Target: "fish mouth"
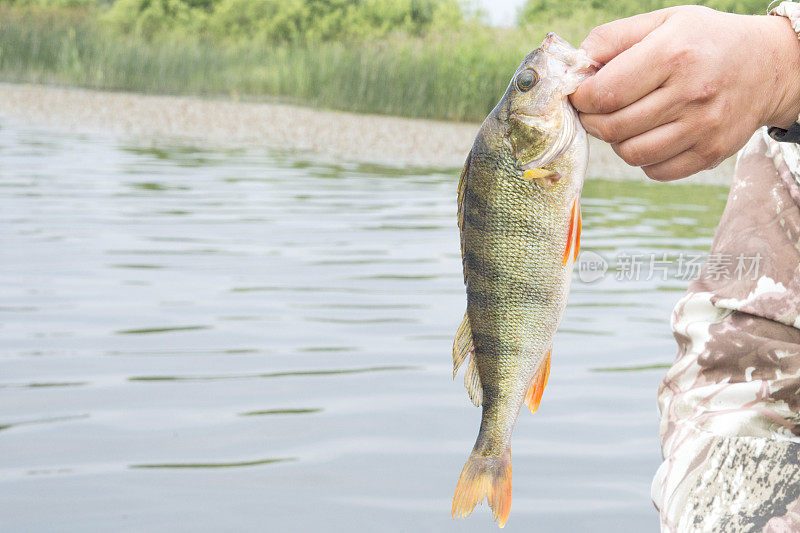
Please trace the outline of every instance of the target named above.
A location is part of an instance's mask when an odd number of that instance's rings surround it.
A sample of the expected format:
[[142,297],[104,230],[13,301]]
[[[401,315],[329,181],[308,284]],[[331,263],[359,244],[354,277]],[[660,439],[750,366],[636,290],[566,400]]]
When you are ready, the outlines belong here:
[[[518,166],[520,170],[524,171],[536,168],[542,168],[562,156],[571,146],[577,135],[578,116],[574,109],[568,101],[567,96],[562,96],[562,104],[563,120],[557,129],[558,134],[554,136],[548,136],[547,146],[537,158]],[[538,116],[534,116],[521,113],[516,113],[511,117],[532,127],[546,131],[553,131],[552,124]]]
[[570,43],[553,32],[549,32],[546,36],[541,45],[542,50],[553,56],[569,66],[577,66],[584,61],[588,62],[588,66],[596,67],[598,69],[604,65],[588,58],[584,50],[575,48]]
[[585,50],[576,48],[553,32],[549,32],[540,47],[549,57],[548,65],[552,75],[557,73],[564,83],[563,90],[564,95],[572,94],[584,80],[598,72],[603,64],[589,58]]

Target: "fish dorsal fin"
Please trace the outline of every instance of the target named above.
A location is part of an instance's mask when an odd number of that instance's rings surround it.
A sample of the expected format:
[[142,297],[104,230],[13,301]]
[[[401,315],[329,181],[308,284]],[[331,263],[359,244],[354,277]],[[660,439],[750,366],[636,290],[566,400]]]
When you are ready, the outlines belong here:
[[532,380],[525,399],[525,400],[532,414],[538,410],[544,390],[548,381],[550,371],[551,359],[551,349],[547,353]]
[[474,352],[467,365],[464,378],[465,387],[471,400],[476,407],[480,406],[482,402],[483,391],[477,365],[476,366]]
[[[482,401],[482,388],[477,366],[475,362],[474,345],[471,327],[468,316],[466,312],[457,331],[453,347],[453,377],[457,374],[458,369],[469,356],[469,362],[465,370],[464,383],[471,400],[476,406],[480,406]],[[466,247],[464,225],[466,192],[472,151],[467,157],[459,179],[457,198],[458,212],[457,216],[460,233],[462,262],[465,284],[467,281],[467,272],[465,258],[465,251]]]
[[460,233],[460,239],[462,263],[465,284],[467,279],[467,272],[465,258],[465,240],[464,227],[465,207],[466,191],[468,180],[468,176],[472,152],[471,150],[467,157],[459,179],[457,190],[457,207],[458,205],[457,215],[458,225]]
[[465,311],[463,319],[457,331],[453,346],[453,377],[455,378],[459,368],[463,363],[474,351],[473,340],[469,318]]

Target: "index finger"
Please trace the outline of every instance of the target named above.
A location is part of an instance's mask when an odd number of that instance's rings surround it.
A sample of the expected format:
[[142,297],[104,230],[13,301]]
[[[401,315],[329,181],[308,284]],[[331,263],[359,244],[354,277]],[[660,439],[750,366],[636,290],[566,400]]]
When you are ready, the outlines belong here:
[[596,27],[590,32],[580,46],[592,59],[601,63],[607,63],[621,53],[642,40],[674,14],[675,8],[666,8],[651,12],[640,14],[606,23]]
[[584,81],[573,94],[571,100],[576,109],[584,113],[605,114],[619,110],[642,98],[662,85],[668,77],[669,71],[658,62],[661,54],[669,39],[668,33],[659,27],[640,41],[625,50],[612,59],[593,76]]

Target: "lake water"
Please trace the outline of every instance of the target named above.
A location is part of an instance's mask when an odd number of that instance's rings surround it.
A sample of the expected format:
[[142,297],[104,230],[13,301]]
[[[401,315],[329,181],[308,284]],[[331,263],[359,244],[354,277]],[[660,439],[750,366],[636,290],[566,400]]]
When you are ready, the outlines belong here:
[[[165,142],[130,145],[123,141],[1,122],[0,127],[0,522],[5,531],[492,531],[489,509],[481,505],[468,520],[450,520],[451,493],[476,435],[481,413],[470,404],[460,378],[451,380],[451,342],[465,305],[455,214],[456,171],[401,170],[357,165],[326,165],[304,154],[276,154],[261,150],[211,151]],[[554,345],[551,377],[538,414],[521,413],[513,442],[514,496],[508,531],[657,531],[659,521],[648,496],[651,478],[660,461],[655,388],[676,350],[668,324],[671,309],[687,285],[672,262],[667,282],[643,268],[640,280],[625,280],[620,253],[668,255],[707,250],[727,192],[723,188],[592,181],[585,188],[583,249],[597,252],[612,262],[612,271],[595,283],[574,282],[567,313]]]

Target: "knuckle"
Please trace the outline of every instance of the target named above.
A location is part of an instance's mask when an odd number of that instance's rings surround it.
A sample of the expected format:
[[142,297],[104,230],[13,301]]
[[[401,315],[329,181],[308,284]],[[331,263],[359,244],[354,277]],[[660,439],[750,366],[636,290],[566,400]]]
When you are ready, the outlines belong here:
[[601,139],[609,143],[617,143],[620,139],[620,128],[613,120],[603,120],[597,124],[597,130]]
[[723,123],[725,117],[725,113],[722,106],[714,105],[709,105],[706,110],[704,121],[703,121],[707,129],[710,124],[713,128]]
[[652,180],[660,182],[667,182],[682,178],[684,176],[678,172],[667,169],[659,166],[653,167],[643,167],[644,173]]
[[[718,96],[719,92],[719,84],[713,80],[709,80],[699,84],[690,91],[688,95],[688,101],[701,104],[710,102]],[[715,119],[718,115],[718,110],[714,109]]]
[[679,12],[679,16],[684,17],[696,17],[700,13],[709,13],[713,11],[712,9],[702,5],[685,5],[677,8]]
[[644,167],[642,169],[647,177],[655,181],[668,181],[664,177],[662,172],[656,168]]
[[631,142],[624,142],[616,145],[615,152],[628,164],[632,166],[641,166],[646,164],[646,153],[641,146]]
[[696,44],[690,43],[683,43],[681,44],[675,45],[668,51],[668,63],[673,70],[685,69],[690,65],[696,62],[701,52]]
[[704,101],[708,101],[713,99],[719,95],[720,89],[719,83],[715,80],[708,80],[702,87],[699,96]]
[[604,87],[599,87],[594,93],[592,100],[592,106],[597,113],[609,113],[617,109],[620,98],[614,90]]
[[727,150],[723,147],[719,147],[712,153],[712,157],[709,164],[707,168],[711,169],[715,168],[721,164],[727,158],[728,154]]
[[709,168],[714,168],[710,165],[716,166],[724,158],[725,150],[721,143],[717,141],[708,143],[699,150],[699,155],[701,156],[703,164]]
[[601,43],[610,41],[613,37],[614,33],[607,22],[592,29],[587,36],[586,40],[595,43]]

